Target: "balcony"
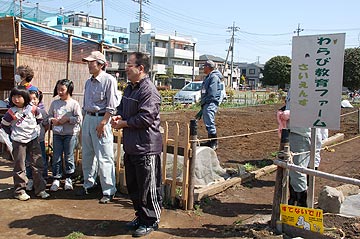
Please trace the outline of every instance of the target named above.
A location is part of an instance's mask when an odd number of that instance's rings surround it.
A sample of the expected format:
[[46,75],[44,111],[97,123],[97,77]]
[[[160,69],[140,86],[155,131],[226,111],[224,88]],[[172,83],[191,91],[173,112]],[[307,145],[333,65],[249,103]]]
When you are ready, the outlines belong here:
[[[175,75],[192,75],[192,71],[193,67],[192,66],[178,65],[173,65],[172,68],[173,66],[173,71]],[[199,73],[199,67],[195,67],[194,70],[195,75],[198,75]]]
[[154,48],[154,53],[155,57],[167,57],[167,48],[155,47]]
[[153,71],[157,73],[155,74],[166,74],[166,69],[167,65],[163,64],[154,64],[153,67]]
[[[170,58],[187,59],[193,59],[193,51],[180,49],[174,49],[174,48],[169,50],[169,56]],[[199,60],[199,54],[197,53],[195,53],[195,60]]]

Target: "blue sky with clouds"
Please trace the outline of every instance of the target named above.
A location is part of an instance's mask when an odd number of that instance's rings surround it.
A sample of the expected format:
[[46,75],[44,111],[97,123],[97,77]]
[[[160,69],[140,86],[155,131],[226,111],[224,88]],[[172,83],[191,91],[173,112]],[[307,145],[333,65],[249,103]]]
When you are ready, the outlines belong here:
[[[234,24],[240,28],[236,33],[236,39],[234,49],[234,60],[242,62],[257,62],[264,63],[273,56],[284,55],[291,57],[291,40],[299,23],[302,30],[299,35],[325,34],[346,32],[346,47],[358,47],[360,43],[360,4],[360,0],[327,1],[301,0],[303,1],[276,0],[270,1],[266,0],[254,1],[225,0],[221,1],[197,0],[150,0],[150,2],[142,5],[148,21],[156,31],[162,32],[175,33],[179,35],[190,35],[198,40],[197,49],[200,54],[209,54],[225,58],[231,33],[226,30]],[[105,15],[107,19],[107,24],[129,28],[129,23],[137,20],[136,16],[139,9],[139,4],[131,0],[104,0],[105,6]],[[58,11],[62,6],[65,12],[73,10],[78,12],[83,11],[101,17],[101,2],[96,0],[24,0],[24,5],[35,5],[37,1],[42,10],[54,12]]]

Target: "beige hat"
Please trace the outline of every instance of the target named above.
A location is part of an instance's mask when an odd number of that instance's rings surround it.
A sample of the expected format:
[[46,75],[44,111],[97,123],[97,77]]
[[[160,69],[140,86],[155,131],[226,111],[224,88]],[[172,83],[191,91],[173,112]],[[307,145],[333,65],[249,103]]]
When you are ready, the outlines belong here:
[[103,54],[99,51],[95,51],[91,52],[91,56],[90,54],[89,56],[82,59],[82,61],[88,62],[95,61],[101,61],[105,64],[106,63],[106,59],[104,55],[105,54]]
[[204,63],[204,67],[216,68],[215,67],[215,63],[213,61],[209,60],[208,60]]

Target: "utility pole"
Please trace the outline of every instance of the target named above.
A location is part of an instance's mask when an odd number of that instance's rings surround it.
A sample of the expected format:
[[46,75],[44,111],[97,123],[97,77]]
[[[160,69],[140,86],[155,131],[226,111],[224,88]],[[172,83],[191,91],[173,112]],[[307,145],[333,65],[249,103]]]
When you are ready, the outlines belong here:
[[105,34],[105,22],[104,7],[104,0],[101,0],[102,4],[102,42],[104,42]]
[[193,62],[191,63],[193,63],[192,68],[192,83],[195,79],[195,50],[196,42],[193,42],[193,60],[192,58]]
[[[230,39],[230,44],[228,52],[229,55],[229,51],[231,51],[231,64],[230,81],[230,86],[232,89],[233,85],[233,63],[234,51],[235,33],[236,32],[240,30],[240,28],[235,26],[235,22],[233,22],[233,26],[227,28],[232,32],[231,41]],[[225,67],[227,64],[227,60],[226,58]],[[228,55],[227,56],[228,59]]]
[[19,0],[20,4],[20,18],[23,18],[23,14],[22,1],[24,0]]
[[142,8],[143,2],[145,3],[149,3],[149,0],[132,0],[135,2],[139,3],[139,25],[137,30],[138,36],[138,42],[137,49],[138,53],[140,51],[141,39],[141,34],[142,34],[144,29],[143,29],[142,25],[143,17],[143,13],[144,15]]
[[39,22],[39,3],[36,3],[36,22]]
[[138,34],[138,44],[137,49],[138,53],[140,50],[141,36],[142,30],[143,32],[142,23],[142,0],[139,0],[139,9],[140,7],[139,11],[140,9],[139,14],[139,19]]
[[300,24],[299,22],[297,29],[295,29],[294,33],[298,33],[297,34],[298,37],[300,33],[301,32],[305,30],[300,28]]

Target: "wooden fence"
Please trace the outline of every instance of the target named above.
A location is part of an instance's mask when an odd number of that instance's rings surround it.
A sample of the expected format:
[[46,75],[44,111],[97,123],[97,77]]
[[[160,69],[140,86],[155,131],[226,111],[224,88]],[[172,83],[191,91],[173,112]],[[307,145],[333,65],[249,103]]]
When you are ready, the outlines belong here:
[[[186,124],[185,128],[183,129],[185,133],[184,137],[180,138],[180,128],[177,122],[175,126],[175,133],[174,138],[169,138],[169,129],[168,122],[165,122],[163,137],[162,171],[162,183],[164,187],[164,200],[174,206],[179,204],[182,209],[187,209],[193,206],[188,205],[189,189],[189,171],[191,150],[189,138],[190,136],[189,124]],[[120,192],[127,193],[125,177],[125,169],[122,157],[122,130],[113,130],[116,144],[115,166],[116,180],[116,185]],[[179,164],[178,157],[179,155],[184,156],[184,159],[182,171],[182,179],[184,180],[177,179],[178,166]],[[173,154],[173,162],[171,172],[171,177],[167,177],[168,173],[167,172],[168,154]],[[78,148],[76,151],[76,166],[81,168],[81,156]],[[48,137],[48,142],[50,142],[50,137]]]

